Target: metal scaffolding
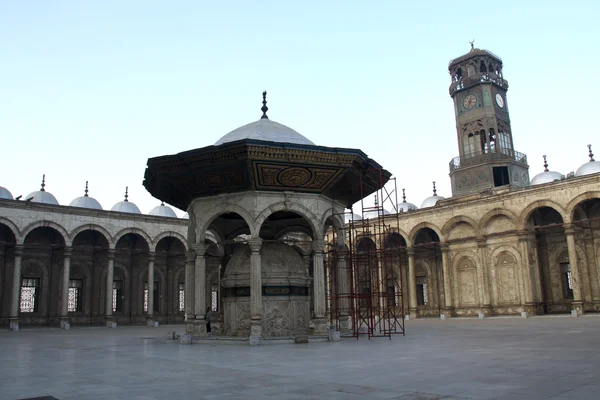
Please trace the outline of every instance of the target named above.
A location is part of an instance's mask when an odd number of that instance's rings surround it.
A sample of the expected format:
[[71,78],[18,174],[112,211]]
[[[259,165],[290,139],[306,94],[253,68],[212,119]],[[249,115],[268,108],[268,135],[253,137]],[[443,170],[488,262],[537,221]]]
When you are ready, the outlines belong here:
[[[389,337],[394,334],[405,335],[405,321],[403,286],[403,277],[406,268],[404,244],[393,240],[394,228],[398,226],[399,215],[396,209],[398,203],[396,181],[393,177],[386,184],[382,169],[372,169],[363,173],[379,176],[379,188],[375,193],[375,204],[371,206],[364,205],[365,190],[361,176],[361,198],[359,219],[353,212],[341,214],[345,221],[343,247],[339,231],[333,228],[329,235],[328,246],[326,251],[328,299],[330,325],[339,331],[341,337]],[[385,210],[386,206],[395,212],[391,215]]]

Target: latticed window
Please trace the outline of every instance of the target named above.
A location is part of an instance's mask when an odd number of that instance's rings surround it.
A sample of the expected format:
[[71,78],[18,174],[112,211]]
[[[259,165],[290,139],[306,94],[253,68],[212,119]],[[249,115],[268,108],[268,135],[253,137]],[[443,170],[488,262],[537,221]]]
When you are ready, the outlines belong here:
[[571,268],[569,263],[560,263],[560,268],[561,276],[563,291],[563,297],[566,299],[573,299],[573,292],[572,277]]
[[113,281],[112,302],[113,312],[122,312],[123,308],[122,306],[123,302],[122,303],[123,297],[123,281],[115,280],[117,281]]
[[[154,283],[153,292],[153,309],[154,313],[159,311],[159,306],[158,308],[159,303],[158,292],[159,294],[158,285],[159,283],[155,281]],[[144,312],[148,312],[148,284],[146,281],[144,287],[143,309]]]
[[218,285],[216,284],[212,284],[211,295],[211,311],[218,311]]
[[180,282],[179,285],[179,311],[185,311],[185,284],[184,282]]
[[427,305],[428,303],[428,292],[427,277],[423,276],[419,276],[421,277],[416,277],[416,283],[417,305]]
[[20,303],[20,312],[25,313],[32,313],[38,311],[39,295],[39,288],[40,278],[23,278],[21,286]]
[[68,312],[81,312],[83,309],[83,280],[69,280],[68,299]]

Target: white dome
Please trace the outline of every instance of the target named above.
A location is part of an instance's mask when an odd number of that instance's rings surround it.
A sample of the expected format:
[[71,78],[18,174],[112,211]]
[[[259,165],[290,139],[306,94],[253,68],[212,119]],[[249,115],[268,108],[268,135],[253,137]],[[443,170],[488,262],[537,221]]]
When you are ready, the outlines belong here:
[[86,181],[85,192],[84,196],[77,197],[68,205],[74,207],[103,210],[102,206],[100,204],[95,198],[89,197],[88,192],[88,181]]
[[69,206],[76,207],[92,209],[103,210],[103,209],[99,202],[95,199],[86,195],[87,196],[82,196],[78,197],[72,201],[69,205]]
[[111,211],[123,212],[126,213],[141,214],[141,213],[138,207],[133,203],[128,201],[128,187],[126,187],[125,196],[124,195],[124,200],[115,204],[111,209]]
[[31,198],[31,200],[30,201],[39,203],[48,204],[59,205],[58,201],[56,199],[51,193],[44,191],[36,191],[31,193],[25,198],[26,200]]
[[7,199],[12,200],[14,199],[11,193],[8,189],[5,188],[0,186],[0,199]]
[[553,182],[557,180],[561,180],[562,176],[563,175],[559,172],[555,171],[544,171],[544,172],[537,174],[531,181],[531,185],[536,185],[548,183]]
[[575,174],[577,177],[596,173],[600,172],[600,162],[596,161],[589,161],[591,162],[587,162],[578,168]]
[[421,205],[420,209],[421,208],[423,208],[432,207],[436,205],[438,201],[445,199],[445,198],[441,196],[434,195],[425,199]]
[[409,211],[418,210],[418,207],[415,205],[411,203],[405,201],[401,203],[398,203],[397,205],[397,209],[399,213],[407,212]]
[[307,145],[314,145],[314,143],[292,129],[286,126],[270,120],[267,118],[261,118],[260,120],[248,124],[234,130],[219,139],[215,144],[217,146],[223,144],[245,139],[249,139],[282,143],[287,143]]
[[[378,211],[374,210],[372,211],[368,211],[364,213],[364,219],[371,219],[378,218],[379,214]],[[390,212],[384,209],[383,208],[382,214],[385,215],[390,215]],[[361,219],[359,215],[359,220]]]
[[164,205],[164,203],[161,203],[161,205],[154,207],[149,213],[149,215],[158,216],[162,217],[177,218],[177,216],[175,212],[169,207]]
[[353,213],[351,214],[344,214],[344,221],[345,223],[349,223],[352,219],[352,221],[356,221],[361,220],[361,217],[358,215]]

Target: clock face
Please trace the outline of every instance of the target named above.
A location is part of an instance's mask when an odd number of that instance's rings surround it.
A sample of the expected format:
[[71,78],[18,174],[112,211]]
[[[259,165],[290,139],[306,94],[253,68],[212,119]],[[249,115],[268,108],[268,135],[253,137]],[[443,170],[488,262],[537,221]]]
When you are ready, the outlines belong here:
[[495,97],[496,102],[499,107],[502,108],[504,107],[504,101],[502,97],[498,92]]
[[474,94],[469,94],[471,95],[468,95],[464,98],[463,103],[464,108],[467,109],[467,110],[472,108],[476,105],[477,99]]

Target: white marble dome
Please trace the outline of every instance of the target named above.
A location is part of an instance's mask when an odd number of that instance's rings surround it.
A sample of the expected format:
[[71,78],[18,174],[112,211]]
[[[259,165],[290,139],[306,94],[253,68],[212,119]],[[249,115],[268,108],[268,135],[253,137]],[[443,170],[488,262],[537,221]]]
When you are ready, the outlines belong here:
[[84,196],[76,197],[68,206],[76,207],[92,209],[103,210],[102,206],[100,204],[97,200],[92,197],[89,197],[88,192],[88,183],[86,180],[86,185],[84,193]]
[[138,207],[133,203],[129,201],[128,200],[128,188],[126,188],[124,200],[115,204],[111,209],[111,211],[123,212],[126,213],[141,214],[141,213]]
[[0,187],[0,199],[7,199],[12,200],[14,199],[10,191],[7,189],[1,186]]
[[361,217],[358,215],[353,213],[351,214],[346,213],[345,215],[344,213],[344,221],[346,224],[350,222],[352,219],[352,221],[356,221],[361,220]]
[[164,217],[173,218],[177,218],[177,216],[173,209],[169,207],[164,205],[164,203],[161,203],[160,205],[153,208],[149,213],[149,215]]
[[[378,218],[379,214],[377,210],[371,210],[373,211],[368,211],[364,213],[364,219],[371,219]],[[390,212],[384,209],[382,211],[383,216],[384,215],[390,215]],[[361,219],[359,215],[359,220]]]
[[432,207],[436,205],[438,201],[445,199],[445,197],[435,195],[427,198],[422,203],[420,208],[423,208]]
[[404,201],[402,203],[398,203],[397,205],[397,209],[399,213],[401,213],[411,211],[418,210],[418,207],[412,203]]
[[578,176],[583,176],[600,172],[600,162],[596,161],[589,161],[591,162],[587,162],[579,167],[575,173],[575,176],[580,177]]
[[45,175],[43,175],[42,183],[41,186],[41,190],[33,192],[29,194],[25,197],[25,200],[40,203],[46,204],[59,205],[59,204],[55,197],[50,193],[45,190]]
[[287,143],[307,145],[313,145],[315,144],[294,130],[282,124],[270,120],[266,118],[261,118],[260,120],[248,124],[234,130],[225,135],[218,140],[215,145],[219,145],[245,139],[249,139],[282,143]]
[[536,185],[548,183],[553,182],[557,180],[561,180],[562,176],[563,175],[559,172],[555,171],[544,171],[544,172],[537,174],[531,181],[531,186]]

